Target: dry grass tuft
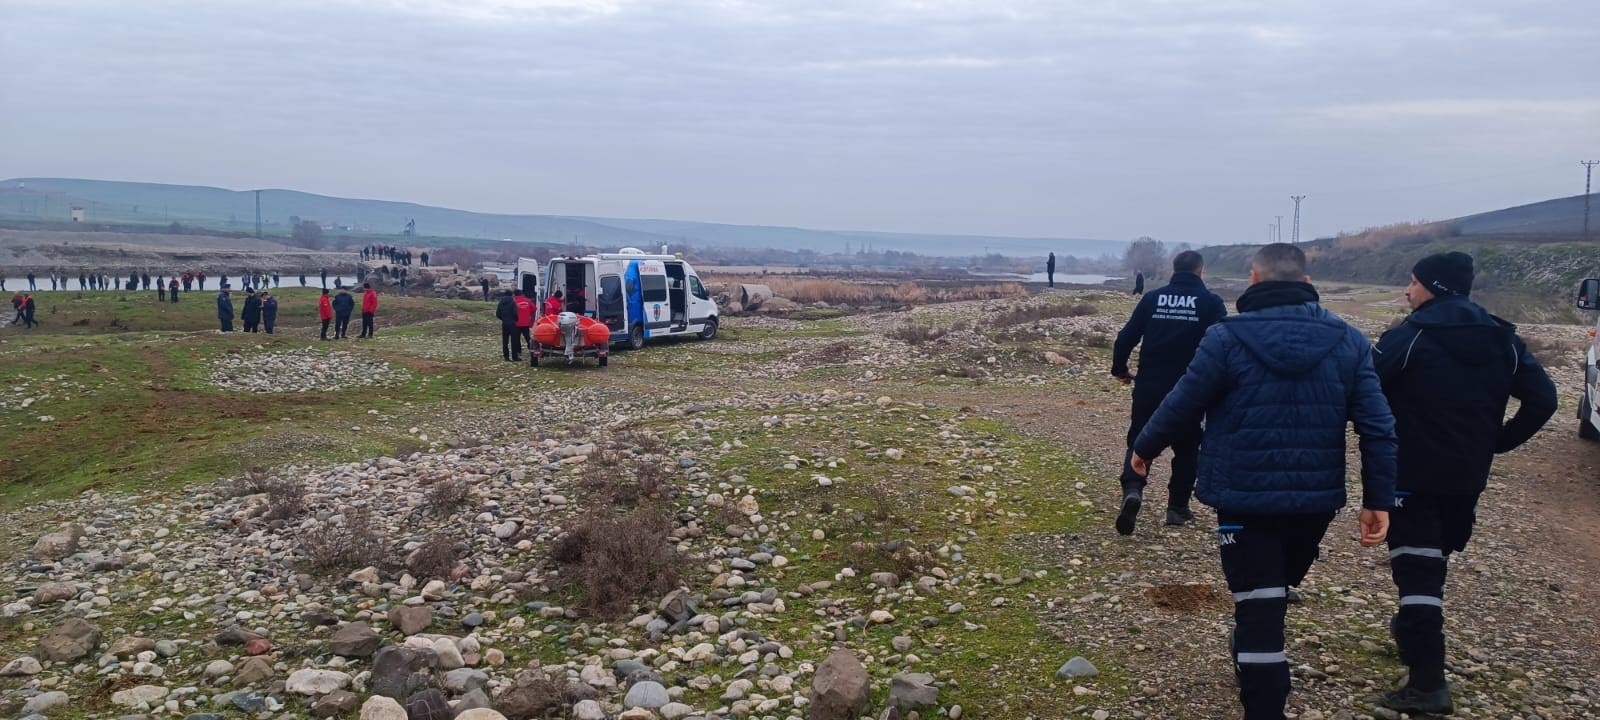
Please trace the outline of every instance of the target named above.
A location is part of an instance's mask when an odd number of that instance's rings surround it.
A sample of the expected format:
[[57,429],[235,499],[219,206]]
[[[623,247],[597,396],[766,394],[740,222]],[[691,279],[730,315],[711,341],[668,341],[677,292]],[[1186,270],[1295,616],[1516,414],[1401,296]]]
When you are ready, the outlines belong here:
[[370,510],[364,507],[344,509],[342,523],[322,522],[300,535],[301,551],[311,569],[329,574],[341,570],[351,570],[379,564],[386,559],[389,543],[378,532],[373,523]]
[[620,516],[600,511],[581,520],[556,541],[549,557],[560,566],[559,585],[583,593],[582,608],[598,616],[610,618],[621,616],[637,600],[663,594],[678,586],[684,561],[677,553],[670,535],[674,519],[666,509],[642,506]]

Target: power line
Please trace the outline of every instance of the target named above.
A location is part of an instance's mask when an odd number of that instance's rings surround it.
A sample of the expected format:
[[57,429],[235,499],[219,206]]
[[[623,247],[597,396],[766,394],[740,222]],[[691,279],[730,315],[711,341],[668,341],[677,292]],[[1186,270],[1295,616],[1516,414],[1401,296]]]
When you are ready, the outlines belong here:
[[1580,161],[1586,168],[1586,176],[1584,202],[1583,234],[1586,240],[1589,239],[1590,217],[1591,180],[1593,167],[1600,163],[1600,161],[1592,160]]
[[1293,201],[1295,206],[1293,222],[1292,237],[1292,242],[1299,243],[1301,210],[1301,202],[1308,196],[1304,195],[1294,195],[1290,196]]

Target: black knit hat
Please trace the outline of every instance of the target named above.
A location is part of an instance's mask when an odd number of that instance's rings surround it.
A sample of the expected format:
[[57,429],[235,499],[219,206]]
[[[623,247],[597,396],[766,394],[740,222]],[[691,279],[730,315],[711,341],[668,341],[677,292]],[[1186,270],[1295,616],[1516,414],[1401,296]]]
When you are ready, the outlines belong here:
[[1435,296],[1448,296],[1453,295],[1466,296],[1470,295],[1474,274],[1473,260],[1470,255],[1460,252],[1448,252],[1427,256],[1417,262],[1412,269],[1412,274],[1418,282],[1429,289]]

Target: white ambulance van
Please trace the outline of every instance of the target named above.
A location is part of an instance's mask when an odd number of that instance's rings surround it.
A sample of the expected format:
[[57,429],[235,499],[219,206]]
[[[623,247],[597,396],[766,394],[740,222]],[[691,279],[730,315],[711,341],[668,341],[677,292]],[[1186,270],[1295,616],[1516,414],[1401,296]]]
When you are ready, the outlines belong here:
[[[1578,410],[1579,432],[1580,437],[1591,440],[1600,440],[1600,365],[1600,319],[1597,319],[1595,328],[1590,332],[1591,342],[1585,357],[1585,382]],[[1577,307],[1587,310],[1600,310],[1600,277],[1583,280],[1578,293]]]
[[632,349],[642,348],[648,340],[666,337],[694,336],[707,340],[715,338],[718,328],[718,308],[694,268],[679,255],[649,254],[635,248],[624,248],[615,253],[551,259],[546,267],[543,286],[539,287],[540,313],[545,311],[546,298],[559,294],[563,309],[592,317],[605,323],[612,333],[612,344],[625,343]]

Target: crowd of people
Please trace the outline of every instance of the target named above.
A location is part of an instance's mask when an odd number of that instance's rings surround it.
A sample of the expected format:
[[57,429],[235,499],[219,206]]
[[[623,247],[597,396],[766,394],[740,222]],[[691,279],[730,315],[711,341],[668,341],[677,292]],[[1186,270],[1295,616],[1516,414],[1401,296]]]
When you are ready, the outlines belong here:
[[[319,299],[317,316],[321,326],[320,340],[347,339],[347,328],[357,305],[348,288],[340,286],[336,295],[330,295],[330,289],[323,287]],[[259,293],[248,286],[238,316],[243,332],[274,334],[279,308],[278,299],[265,289]],[[377,292],[369,283],[364,283],[360,305],[361,325],[358,338],[371,338],[375,336],[375,320],[379,304]],[[217,316],[221,333],[235,332],[234,322],[235,314],[231,286],[224,283],[216,298]],[[334,330],[334,338],[327,336],[331,325]]]
[[[1415,264],[1405,296],[1413,312],[1372,345],[1361,332],[1321,306],[1301,249],[1282,243],[1264,246],[1253,258],[1249,287],[1237,301],[1235,316],[1203,283],[1203,258],[1192,250],[1175,256],[1171,282],[1143,295],[1114,345],[1111,374],[1134,387],[1116,531],[1127,536],[1134,532],[1153,458],[1173,448],[1165,523],[1189,524],[1191,494],[1216,511],[1220,562],[1235,604],[1230,649],[1245,720],[1283,719],[1292,679],[1284,638],[1285,613],[1316,559],[1330,523],[1346,502],[1346,427],[1353,424],[1360,443],[1362,490],[1359,534],[1362,547],[1388,543],[1390,570],[1400,605],[1389,626],[1409,675],[1403,685],[1380,699],[1385,709],[1414,716],[1452,713],[1453,701],[1445,673],[1444,590],[1449,556],[1466,548],[1494,457],[1528,441],[1558,409],[1555,385],[1510,325],[1469,300],[1474,276],[1472,257],[1456,252],[1428,256]],[[1137,374],[1127,367],[1134,346],[1141,346]],[[1514,397],[1519,407],[1508,422],[1504,413]]]
[[413,264],[413,259],[420,261],[420,267],[430,267],[430,253],[426,250],[415,253],[410,249],[381,244],[370,244],[360,249],[360,256],[363,261],[385,260],[392,265],[409,266]]

